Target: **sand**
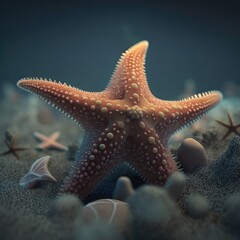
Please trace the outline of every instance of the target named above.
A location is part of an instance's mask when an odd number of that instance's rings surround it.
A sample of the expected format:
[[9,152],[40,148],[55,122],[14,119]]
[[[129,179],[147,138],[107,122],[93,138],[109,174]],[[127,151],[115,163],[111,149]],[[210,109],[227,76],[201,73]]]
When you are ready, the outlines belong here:
[[[203,145],[207,153],[208,165],[200,170],[187,175],[187,182],[180,200],[170,214],[177,219],[174,223],[170,221],[165,229],[161,228],[161,224],[150,218],[136,219],[130,208],[129,226],[126,234],[122,235],[109,227],[98,225],[89,226],[83,225],[73,220],[64,223],[60,221],[52,220],[49,216],[49,210],[54,204],[58,195],[58,190],[72,163],[74,154],[83,134],[81,128],[75,123],[53,110],[46,104],[34,97],[27,95],[19,95],[17,91],[6,96],[1,100],[0,107],[1,116],[0,121],[0,154],[8,149],[3,142],[5,131],[10,132],[16,139],[16,146],[29,148],[19,153],[20,159],[11,154],[0,157],[0,240],[11,239],[50,239],[54,240],[65,239],[98,239],[100,232],[102,239],[222,239],[239,239],[240,236],[236,228],[240,227],[239,214],[239,208],[231,215],[231,206],[237,206],[231,198],[232,194],[240,194],[240,138],[232,134],[224,140],[220,140],[226,130],[215,122],[214,118],[223,121],[227,121],[226,112],[232,105],[240,104],[240,99],[225,99],[216,110],[210,112],[207,121],[202,125],[203,129],[193,129],[189,132],[183,132],[180,138],[173,139],[170,146],[174,155],[183,138],[193,137]],[[50,155],[49,169],[53,176],[57,179],[57,183],[44,183],[33,189],[22,189],[19,184],[19,180],[26,174],[35,160],[46,155]],[[55,149],[39,151],[35,149],[38,142],[33,136],[33,132],[40,132],[46,135],[50,135],[56,131],[61,131],[59,142],[71,148],[70,152],[53,150]],[[194,219],[187,209],[187,198],[193,193],[198,193],[206,199],[210,208],[208,214],[203,218]],[[235,108],[230,109],[236,123],[239,118],[239,110]],[[174,231],[174,235],[167,234]],[[232,216],[235,220],[229,221]],[[134,197],[131,201],[135,202]]]

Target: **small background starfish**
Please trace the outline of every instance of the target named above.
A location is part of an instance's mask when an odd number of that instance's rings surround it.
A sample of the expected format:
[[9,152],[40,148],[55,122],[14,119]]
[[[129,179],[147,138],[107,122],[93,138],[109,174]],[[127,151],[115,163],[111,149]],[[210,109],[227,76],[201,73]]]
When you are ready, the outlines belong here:
[[240,124],[234,125],[233,120],[230,114],[229,113],[228,111],[227,116],[228,114],[229,124],[222,122],[218,120],[214,120],[218,123],[223,126],[227,128],[229,130],[226,133],[222,138],[222,140],[226,139],[228,135],[229,136],[232,133],[234,133],[239,136],[240,136],[240,134],[237,129],[238,128],[240,127]]
[[60,132],[58,131],[50,135],[49,137],[42,134],[38,132],[34,132],[34,134],[33,134],[36,139],[42,141],[42,143],[38,144],[36,147],[37,149],[42,150],[50,148],[54,148],[54,149],[67,151],[69,149],[66,146],[56,141],[59,137],[60,136]]
[[9,154],[13,154],[18,160],[20,159],[19,155],[17,153],[18,151],[22,151],[28,149],[26,148],[22,148],[16,147],[16,138],[15,138],[7,131],[5,131],[5,137],[4,142],[5,144],[8,148],[8,150],[0,154],[0,156],[4,156]]

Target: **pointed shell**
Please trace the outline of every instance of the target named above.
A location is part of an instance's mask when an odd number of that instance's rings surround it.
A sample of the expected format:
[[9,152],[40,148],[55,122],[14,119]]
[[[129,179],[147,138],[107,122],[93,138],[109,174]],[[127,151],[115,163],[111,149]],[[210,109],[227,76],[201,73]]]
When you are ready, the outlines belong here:
[[48,163],[50,159],[50,156],[46,156],[41,158],[40,158],[33,163],[28,173],[20,179],[19,183],[21,187],[27,189],[31,189],[36,187],[38,183],[45,181],[50,182],[55,182],[57,181],[48,170]]

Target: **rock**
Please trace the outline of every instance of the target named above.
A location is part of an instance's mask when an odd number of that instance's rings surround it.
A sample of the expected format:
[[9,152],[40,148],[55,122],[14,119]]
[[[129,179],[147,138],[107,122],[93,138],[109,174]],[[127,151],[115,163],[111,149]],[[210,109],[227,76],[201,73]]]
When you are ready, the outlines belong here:
[[205,150],[203,146],[198,142],[192,138],[186,138],[182,143],[179,148],[177,153],[178,161],[181,165],[185,173],[193,173],[197,171],[199,169],[207,165],[207,158]]
[[129,203],[130,219],[130,232],[132,239],[136,240],[149,239],[153,240],[164,239],[175,239],[176,231],[177,233],[180,228],[184,229],[184,225],[182,220],[182,216],[179,208],[176,204],[167,193],[164,189],[156,186],[145,185],[136,190],[136,191],[132,196],[128,198],[127,202]]
[[115,199],[123,201],[126,201],[128,197],[132,195],[134,192],[134,190],[131,181],[128,177],[123,176],[118,179],[114,190],[113,197]]
[[184,174],[180,172],[175,172],[169,177],[165,185],[164,184],[164,188],[171,197],[173,200],[177,202],[179,200],[184,188],[186,184],[187,179],[185,175],[186,174]]
[[64,223],[71,224],[76,218],[79,213],[81,208],[82,208],[82,204],[77,196],[76,196],[72,194],[65,194],[63,195],[58,197],[48,211],[48,218],[54,222],[60,223]]
[[210,210],[209,202],[208,201],[205,197],[200,194],[196,193],[192,193],[187,197],[186,202],[187,212],[189,216],[196,219],[200,219],[205,218],[208,214]]

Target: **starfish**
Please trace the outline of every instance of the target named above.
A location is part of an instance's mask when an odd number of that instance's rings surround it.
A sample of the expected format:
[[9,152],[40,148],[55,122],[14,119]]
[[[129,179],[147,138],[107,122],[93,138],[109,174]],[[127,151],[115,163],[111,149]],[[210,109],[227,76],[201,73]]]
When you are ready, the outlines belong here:
[[44,100],[70,117],[82,126],[85,131],[84,138],[77,155],[73,166],[62,187],[61,192],[73,193],[79,196],[83,201],[87,198],[107,176],[117,172],[114,171],[124,166],[128,168],[135,173],[146,183],[156,184],[162,186],[166,181],[169,175],[178,170],[175,162],[172,157],[167,145],[169,137],[178,130],[196,120],[213,107],[221,100],[222,94],[217,91],[213,91],[196,95],[179,101],[167,101],[159,99],[152,95],[147,83],[144,66],[148,43],[147,41],[142,41],[132,47],[125,52],[120,59],[117,65],[110,82],[105,90],[101,92],[88,92],[80,90],[64,83],[43,79],[33,78],[25,78],[18,81],[17,85],[22,88],[39,96]]
[[227,113],[229,121],[229,124],[227,124],[218,120],[214,120],[218,123],[223,126],[227,128],[228,130],[224,136],[222,137],[222,141],[223,140],[232,133],[234,133],[239,136],[240,136],[240,134],[237,130],[238,127],[239,129],[240,125],[240,124],[234,125],[231,115],[228,113]]
[[18,151],[22,151],[27,149],[28,148],[24,148],[16,147],[16,140],[7,130],[5,133],[5,137],[4,142],[8,149],[8,150],[0,154],[0,156],[4,156],[9,154],[13,154],[18,160],[20,159],[19,155],[17,153]]
[[34,137],[43,142],[36,146],[36,148],[42,150],[50,148],[53,148],[66,151],[68,150],[68,148],[62,144],[57,142],[56,140],[59,138],[60,134],[60,132],[58,131],[50,135],[49,137],[42,134],[38,132],[34,132]]

